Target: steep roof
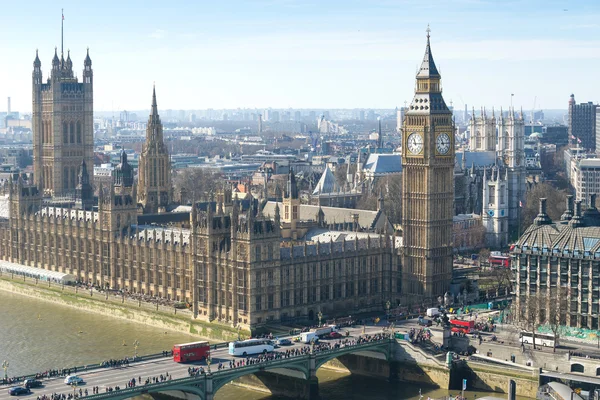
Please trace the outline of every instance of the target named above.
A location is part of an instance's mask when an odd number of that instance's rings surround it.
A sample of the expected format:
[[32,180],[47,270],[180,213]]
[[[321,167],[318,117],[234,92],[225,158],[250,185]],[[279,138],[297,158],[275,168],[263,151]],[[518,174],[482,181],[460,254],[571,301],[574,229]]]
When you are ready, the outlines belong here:
[[334,174],[329,168],[328,164],[325,169],[312,194],[314,195],[325,194],[333,193],[337,191],[337,186]]
[[364,170],[369,172],[374,175],[382,175],[387,174],[400,173],[402,169],[401,155],[395,153],[387,154],[371,153],[368,158],[364,166]]
[[434,61],[432,53],[430,43],[430,39],[429,28],[428,26],[427,33],[427,42],[424,57],[418,73],[417,72],[417,77],[419,78],[440,77],[440,75]]

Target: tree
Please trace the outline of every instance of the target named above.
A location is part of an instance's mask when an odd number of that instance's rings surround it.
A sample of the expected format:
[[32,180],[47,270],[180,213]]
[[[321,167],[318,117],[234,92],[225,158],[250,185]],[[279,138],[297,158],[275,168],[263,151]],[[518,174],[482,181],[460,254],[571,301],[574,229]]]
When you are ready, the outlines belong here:
[[394,174],[379,179],[372,191],[363,194],[357,205],[357,209],[365,209],[376,210],[377,208],[379,195],[382,193],[384,197],[384,210],[393,225],[401,223],[402,215],[402,177],[398,174]]
[[537,330],[541,324],[540,321],[540,312],[542,309],[540,305],[540,297],[534,293],[523,296],[520,296],[517,301],[514,301],[511,306],[511,312],[513,319],[513,325],[521,332],[523,331],[532,333],[533,344],[533,348],[536,349],[535,340],[535,335]]
[[560,219],[560,217],[564,211],[567,192],[564,190],[559,190],[546,183],[539,183],[527,192],[525,204],[521,212],[521,218],[522,223],[521,230],[522,232],[530,226],[537,215],[539,211],[539,198],[547,198],[547,212],[550,218],[555,221]]
[[567,323],[566,316],[569,305],[568,300],[568,292],[566,287],[555,287],[540,293],[544,293],[546,298],[546,308],[547,312],[545,314],[546,319],[545,322],[553,334],[555,339],[554,341],[553,352],[556,348],[556,343],[559,338],[561,330]]
[[185,203],[203,198],[208,199],[218,191],[222,186],[224,177],[221,173],[212,171],[204,168],[187,168],[178,172],[174,179],[175,198],[181,197],[180,202]]

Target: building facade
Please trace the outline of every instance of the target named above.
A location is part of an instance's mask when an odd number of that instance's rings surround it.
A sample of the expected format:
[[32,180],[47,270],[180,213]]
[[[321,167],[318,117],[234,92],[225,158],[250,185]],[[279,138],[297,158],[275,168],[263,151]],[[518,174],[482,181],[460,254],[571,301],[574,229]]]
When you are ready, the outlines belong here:
[[66,61],[63,56],[59,59],[55,48],[50,77],[44,84],[42,73],[41,62],[36,52],[32,77],[32,114],[34,179],[36,185],[44,195],[57,196],[73,195],[76,189],[80,166],[83,159],[89,167],[93,165],[93,79],[92,62],[89,56],[89,49],[84,62],[82,82],[74,75],[73,66],[69,52]]
[[402,279],[404,295],[420,295],[431,297],[442,295],[448,290],[452,276],[453,258],[452,232],[454,211],[453,207],[454,193],[453,179],[455,158],[454,129],[451,112],[443,99],[441,89],[441,77],[434,62],[430,46],[430,38],[428,31],[425,55],[416,77],[416,88],[414,97],[406,113],[403,128],[402,163],[402,193],[403,209],[402,220],[403,234],[402,257]]
[[[534,222],[519,239],[511,253],[511,266],[514,276],[513,289],[515,293],[515,304],[517,308],[532,307],[532,301],[540,303],[534,308],[552,310],[548,303],[556,301],[559,306],[556,311],[562,315],[566,325],[579,328],[600,329],[598,317],[600,305],[600,214],[595,205],[595,194],[589,198],[589,206],[583,211],[581,201],[576,201],[573,208],[573,197],[568,195],[566,211],[558,222],[551,221],[546,212],[546,199],[540,200],[540,211]],[[557,293],[567,298],[566,302],[555,300],[552,296]],[[540,323],[546,323],[549,316],[537,315]]]
[[575,99],[573,94],[571,94],[568,107],[569,135],[569,139],[570,143],[584,148],[591,151],[596,151],[596,108],[598,107],[591,102],[576,104]]
[[[78,281],[130,293],[141,293],[175,301],[188,302],[196,318],[253,328],[271,321],[314,320],[320,311],[328,318],[364,312],[382,311],[387,302],[400,303],[401,283],[398,249],[401,240],[394,237],[380,211],[370,213],[371,223],[366,229],[345,230],[348,224],[327,228],[324,215],[317,212],[303,220],[294,173],[290,170],[285,197],[274,209],[274,215],[267,217],[257,199],[233,201],[231,190],[225,189],[218,194],[215,202],[193,202],[188,211],[172,212],[170,168],[154,91],[146,138],[140,163],[139,180],[136,185],[134,168],[129,164],[126,153],[122,151],[119,164],[113,169],[110,185],[100,185],[97,199],[93,197],[89,163],[80,156],[74,188],[76,201],[63,201],[58,192],[40,190],[36,180],[22,175],[12,178],[8,184],[9,218],[0,219],[0,258],[5,261],[74,275]],[[301,229],[309,222],[315,228],[310,231]],[[284,229],[291,231],[289,238],[281,236]],[[357,209],[357,224],[364,217]],[[63,165],[51,164],[54,169]],[[47,106],[51,111],[56,105]]]

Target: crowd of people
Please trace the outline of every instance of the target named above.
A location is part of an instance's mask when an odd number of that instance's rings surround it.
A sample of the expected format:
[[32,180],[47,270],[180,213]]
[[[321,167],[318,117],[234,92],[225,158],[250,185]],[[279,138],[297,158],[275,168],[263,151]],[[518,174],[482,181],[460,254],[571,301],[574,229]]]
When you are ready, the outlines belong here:
[[[254,357],[249,357],[239,360],[234,359],[227,362],[220,362],[213,367],[218,371],[228,369],[232,369],[283,359],[287,359],[310,354],[311,352],[316,353],[333,350],[346,347],[384,340],[389,338],[389,334],[379,333],[377,334],[361,336],[358,338],[349,338],[341,339],[335,342],[318,342],[311,345],[307,345],[300,347],[287,349],[284,351],[261,354]],[[188,376],[195,377],[205,374],[208,370],[202,366],[198,367],[188,367]]]

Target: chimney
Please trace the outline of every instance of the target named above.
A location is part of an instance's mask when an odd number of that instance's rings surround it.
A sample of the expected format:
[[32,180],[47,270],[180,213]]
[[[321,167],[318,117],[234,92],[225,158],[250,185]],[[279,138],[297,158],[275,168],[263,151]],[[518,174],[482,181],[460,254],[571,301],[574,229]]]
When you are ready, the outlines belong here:
[[547,208],[546,204],[547,200],[546,198],[540,198],[539,203],[539,212],[537,216],[534,220],[534,224],[539,226],[540,225],[545,225],[550,224],[553,222],[552,221],[547,214]]
[[581,200],[577,200],[576,202],[575,200],[575,208],[573,217],[569,223],[571,227],[576,228],[582,226],[583,220],[582,222],[581,207]]
[[562,216],[561,217],[561,221],[566,222],[567,222],[572,219],[573,215],[573,195],[567,195],[566,200],[566,209]]

